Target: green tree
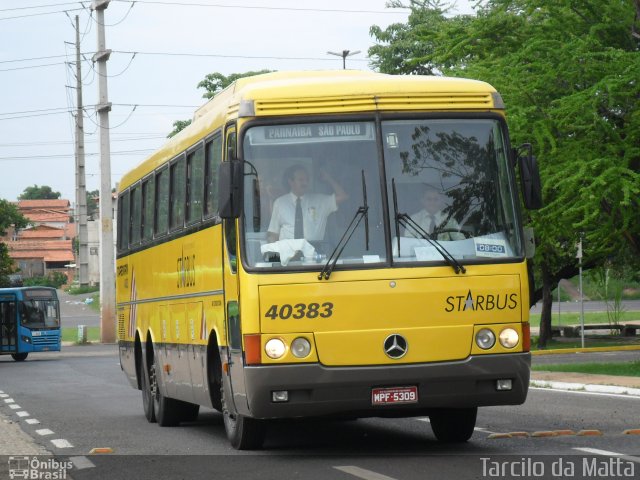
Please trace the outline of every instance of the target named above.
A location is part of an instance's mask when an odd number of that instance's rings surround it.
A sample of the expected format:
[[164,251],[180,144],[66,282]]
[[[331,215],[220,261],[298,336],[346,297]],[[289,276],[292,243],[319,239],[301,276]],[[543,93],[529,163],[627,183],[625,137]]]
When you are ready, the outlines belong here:
[[46,185],[40,186],[35,184],[32,186],[30,186],[24,189],[23,193],[17,198],[20,200],[29,200],[52,199],[58,199],[62,196],[60,192],[54,192],[51,187]]
[[[17,229],[24,228],[28,225],[28,221],[18,210],[14,204],[4,199],[0,199],[0,236],[5,236],[9,227],[13,227]],[[13,262],[9,255],[8,249],[6,243],[0,242],[0,286],[6,286],[9,284],[7,276],[14,272]]]
[[488,81],[501,92],[507,106],[507,116],[514,144],[531,141],[540,159],[545,205],[541,211],[529,213],[526,220],[535,227],[538,243],[536,259],[537,275],[542,281],[533,300],[544,300],[539,345],[543,348],[550,337],[552,291],[561,278],[569,278],[577,273],[576,243],[582,235],[584,242],[584,266],[588,268],[604,261],[637,261],[640,256],[640,223],[638,219],[640,188],[640,40],[640,0],[585,0],[578,2],[571,0],[487,0],[474,16],[446,16],[440,1],[411,2],[411,12],[407,24],[394,24],[384,30],[374,26],[370,31],[379,43],[369,50],[374,66],[386,73],[423,73],[427,71]]
[[[197,88],[204,88],[205,92],[202,98],[210,99],[214,97],[214,95],[226,88],[238,79],[258,75],[272,72],[272,70],[268,70],[255,71],[250,71],[242,73],[233,73],[227,76],[223,75],[222,73],[216,72],[206,75],[204,79],[198,83]],[[192,120],[188,120],[178,120],[173,123],[173,130],[167,135],[169,139],[191,124]]]

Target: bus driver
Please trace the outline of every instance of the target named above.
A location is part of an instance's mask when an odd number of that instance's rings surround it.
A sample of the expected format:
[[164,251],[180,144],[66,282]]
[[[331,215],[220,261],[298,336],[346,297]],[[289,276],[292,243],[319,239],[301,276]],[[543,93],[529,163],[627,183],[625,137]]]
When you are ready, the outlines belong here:
[[331,185],[334,193],[330,195],[325,194],[309,193],[309,174],[305,166],[295,165],[286,169],[284,177],[290,192],[276,199],[274,203],[272,215],[268,230],[267,237],[269,242],[286,239],[299,239],[303,238],[309,241],[320,241],[324,239],[325,229],[328,215],[337,210],[339,204],[349,197],[341,186],[324,170],[320,170],[321,178]]

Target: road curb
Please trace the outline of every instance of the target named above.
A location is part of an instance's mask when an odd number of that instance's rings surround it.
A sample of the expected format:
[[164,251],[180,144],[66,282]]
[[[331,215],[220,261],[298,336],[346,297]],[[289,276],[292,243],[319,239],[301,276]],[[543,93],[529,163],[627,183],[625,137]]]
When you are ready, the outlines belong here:
[[530,380],[530,387],[547,388],[556,390],[571,391],[578,391],[594,393],[603,393],[610,394],[627,395],[635,397],[640,397],[640,389],[635,388],[611,385],[602,385],[564,382],[541,380]]

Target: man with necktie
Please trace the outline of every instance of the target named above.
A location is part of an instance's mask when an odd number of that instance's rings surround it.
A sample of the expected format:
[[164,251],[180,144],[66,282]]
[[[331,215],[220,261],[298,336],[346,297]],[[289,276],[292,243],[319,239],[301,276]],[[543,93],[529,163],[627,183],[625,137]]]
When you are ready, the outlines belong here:
[[332,188],[334,193],[329,195],[309,192],[310,180],[307,168],[298,164],[287,169],[285,173],[285,180],[290,192],[276,199],[273,205],[272,217],[268,229],[268,241],[273,242],[277,240],[303,238],[309,241],[322,241],[324,237],[327,219],[329,215],[337,210],[339,204],[343,202],[348,196],[341,186],[325,171],[320,171],[321,176]]
[[[460,227],[456,220],[442,210],[443,205],[443,201],[441,193],[431,186],[426,186],[423,191],[421,197],[421,202],[423,209],[409,216],[434,239],[433,234],[437,235],[437,240],[459,240],[465,238],[463,234],[459,232]],[[419,235],[409,228],[404,235],[408,236],[415,237]],[[447,231],[440,233],[441,230]]]

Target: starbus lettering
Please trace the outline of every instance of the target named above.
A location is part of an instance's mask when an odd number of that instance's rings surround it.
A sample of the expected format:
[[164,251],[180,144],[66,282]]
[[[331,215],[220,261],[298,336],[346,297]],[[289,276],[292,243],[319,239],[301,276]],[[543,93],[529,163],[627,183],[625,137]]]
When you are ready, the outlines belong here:
[[451,296],[447,297],[445,311],[449,313],[456,311],[460,312],[468,310],[477,311],[506,310],[504,309],[514,310],[518,305],[516,292],[509,294],[505,293],[478,295],[474,296],[470,289],[466,295]]
[[190,287],[195,286],[196,281],[195,266],[195,254],[190,256],[184,254],[177,259],[177,272],[178,276],[177,287],[179,288]]

